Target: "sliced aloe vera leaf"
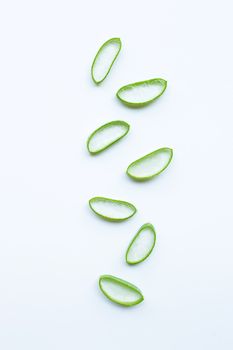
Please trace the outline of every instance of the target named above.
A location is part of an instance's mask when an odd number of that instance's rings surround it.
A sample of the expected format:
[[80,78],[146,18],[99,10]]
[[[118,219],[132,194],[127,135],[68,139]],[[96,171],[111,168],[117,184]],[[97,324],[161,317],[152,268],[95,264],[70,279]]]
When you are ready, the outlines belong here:
[[137,264],[145,260],[151,253],[155,245],[156,239],[156,233],[154,228],[152,224],[148,223],[147,223],[142,226],[141,227],[134,237],[130,243],[126,252],[126,261],[127,263],[132,265]]
[[170,148],[160,148],[149,154],[148,154],[141,158],[131,163],[127,169],[127,174],[132,178],[139,181],[143,181],[148,180],[164,171],[167,168],[171,161],[173,156],[173,150]]
[[162,95],[166,89],[167,85],[167,81],[161,78],[156,78],[154,79],[148,80],[134,83],[126,85],[122,87],[117,91],[116,95],[120,101],[127,105],[131,107],[142,107],[154,101]]
[[133,306],[140,303],[144,300],[144,298],[140,290],[134,285],[126,281],[111,275],[102,275],[99,279],[99,285],[100,289],[107,298],[111,300],[111,301],[124,306]]
[[123,121],[113,121],[103,125],[94,131],[89,137],[87,141],[87,145],[88,151],[92,154],[97,154],[101,152],[115,143],[125,136],[129,131],[130,127],[129,124]]
[[89,200],[89,205],[93,212],[102,218],[109,221],[122,221],[128,219],[133,216],[136,212],[137,210],[134,205],[128,202],[124,201],[118,200],[102,197],[93,197],[93,198]]
[[121,49],[122,44],[120,38],[111,38],[102,45],[98,51],[96,55],[92,64],[91,71],[92,78],[95,83],[98,84],[102,82],[107,76],[111,70],[112,66],[116,59]]

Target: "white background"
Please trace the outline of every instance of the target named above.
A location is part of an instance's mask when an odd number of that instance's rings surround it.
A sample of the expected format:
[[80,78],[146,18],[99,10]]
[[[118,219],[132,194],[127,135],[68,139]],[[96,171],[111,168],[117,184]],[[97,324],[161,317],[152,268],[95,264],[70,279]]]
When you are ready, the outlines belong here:
[[[121,0],[113,2],[105,0],[94,1],[62,0],[19,1],[2,0],[0,8],[0,168],[0,349],[5,350],[123,349],[196,350],[233,349],[232,322],[233,308],[232,304],[233,282],[232,180],[233,176],[232,157],[233,144],[232,72],[232,1],[198,0],[131,1]],[[133,110],[121,105],[114,94],[123,84],[161,76],[168,80],[168,89],[158,101],[143,109]],[[147,183],[136,183],[127,178],[124,171],[131,161],[162,146],[172,147],[174,151],[173,163],[161,176]],[[143,291],[146,301],[136,307],[124,309],[111,303],[99,292],[97,284],[99,275],[107,273],[122,277],[134,283]],[[99,126],[116,118],[130,122],[131,131],[121,142],[97,157],[88,156],[85,144],[88,135]],[[88,199],[97,195],[132,201],[138,208],[138,214],[128,221],[120,224],[108,223],[94,216],[87,206]],[[124,253],[129,241],[144,222],[153,222],[157,231],[157,246],[151,257],[139,266],[131,267],[124,263]],[[116,35],[122,39],[122,51],[106,81],[99,88],[93,84],[90,77],[90,65],[97,50],[104,41]]]

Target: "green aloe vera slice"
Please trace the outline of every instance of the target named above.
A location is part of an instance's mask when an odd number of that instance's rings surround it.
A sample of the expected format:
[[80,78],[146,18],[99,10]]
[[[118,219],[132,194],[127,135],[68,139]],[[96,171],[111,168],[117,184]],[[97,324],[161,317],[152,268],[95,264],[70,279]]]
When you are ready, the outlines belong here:
[[115,143],[125,136],[129,131],[130,127],[129,124],[123,121],[113,121],[103,125],[97,129],[90,135],[88,139],[87,144],[88,151],[92,154],[97,154],[101,152]]
[[155,245],[156,239],[156,233],[154,228],[152,224],[148,223],[145,223],[139,230],[130,243],[126,252],[126,261],[127,263],[132,265],[137,264],[145,260],[151,253]]
[[121,87],[118,91],[116,95],[120,101],[127,105],[131,107],[142,107],[154,101],[162,95],[166,89],[167,85],[167,81],[161,78],[157,78],[149,80],[134,83]]
[[170,148],[161,148],[149,154],[148,154],[141,158],[135,161],[130,164],[126,171],[128,175],[129,176],[135,180],[142,181],[148,180],[164,171],[167,168],[171,161],[173,156],[173,150]]
[[102,218],[109,221],[122,221],[128,219],[133,216],[136,212],[137,210],[134,205],[128,202],[124,201],[118,200],[102,197],[95,197],[89,200],[89,205],[93,212],[98,215]]
[[120,38],[111,38],[102,45],[98,51],[96,55],[92,64],[91,71],[92,78],[95,83],[98,84],[100,83],[106,78],[110,71],[112,66],[116,59],[121,49],[122,44]]
[[140,303],[144,300],[144,298],[140,290],[134,285],[126,281],[111,275],[102,275],[99,279],[99,285],[100,289],[107,298],[114,302],[123,306],[133,306]]

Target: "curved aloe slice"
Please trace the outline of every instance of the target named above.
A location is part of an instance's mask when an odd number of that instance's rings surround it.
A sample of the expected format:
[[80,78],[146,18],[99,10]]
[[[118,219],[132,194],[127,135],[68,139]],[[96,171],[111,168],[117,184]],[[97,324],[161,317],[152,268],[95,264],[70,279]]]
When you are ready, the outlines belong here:
[[130,128],[129,124],[123,121],[112,121],[100,127],[91,134],[88,139],[87,144],[88,151],[92,154],[96,154],[101,152],[124,137],[128,132]]
[[135,214],[137,210],[134,205],[131,204],[131,203],[119,200],[116,200],[103,197],[95,197],[89,200],[89,205],[92,210],[98,215],[103,218],[110,221],[122,221],[127,219],[131,217]]
[[132,264],[137,264],[145,260],[151,253],[155,245],[156,239],[156,233],[154,227],[149,223],[147,223],[142,226],[134,237],[129,246],[126,252],[126,262],[129,264],[134,265]]
[[144,181],[150,179],[155,176],[159,174],[167,168],[171,161],[173,156],[173,150],[169,148],[161,148],[131,163],[127,169],[127,174],[132,178],[139,181]]
[[107,41],[101,46],[96,55],[92,64],[91,71],[92,78],[95,83],[98,84],[102,82],[107,76],[110,71],[112,66],[118,55],[121,49],[122,44],[120,38],[112,38]]
[[138,304],[144,300],[144,298],[140,290],[134,285],[126,281],[116,277],[109,275],[102,275],[99,279],[99,286],[104,295],[109,299],[114,302],[121,305],[126,306],[132,306]]
[[129,106],[134,107],[141,107],[146,105],[152,102],[161,96],[164,92],[167,86],[167,81],[163,79],[159,78],[148,80],[134,83],[121,87],[118,91],[116,95],[120,101]]

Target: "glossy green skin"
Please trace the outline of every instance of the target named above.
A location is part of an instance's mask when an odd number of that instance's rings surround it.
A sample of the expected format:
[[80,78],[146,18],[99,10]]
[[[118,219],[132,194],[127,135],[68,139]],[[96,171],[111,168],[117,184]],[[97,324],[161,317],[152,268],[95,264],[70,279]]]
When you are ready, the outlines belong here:
[[[89,200],[89,205],[91,209],[95,214],[104,219],[108,221],[117,222],[121,222],[126,220],[132,217],[137,211],[136,207],[132,204],[128,202],[124,201],[118,200],[102,197],[94,197]],[[94,209],[92,206],[92,202],[96,200],[100,200],[122,204],[128,207],[129,207],[133,210],[132,214],[127,217],[123,218],[113,218],[105,216],[94,210]]]
[[[157,99],[163,94],[166,89],[167,85],[167,81],[161,78],[154,78],[156,79],[152,79],[138,82],[126,85],[122,87],[117,91],[116,95],[119,100],[126,105],[130,107],[132,107],[139,108],[147,105],[151,103]],[[149,100],[142,102],[128,102],[128,101],[123,99],[120,95],[123,90],[127,90],[129,88],[139,86],[145,84],[150,84],[156,81],[160,82],[163,87],[163,88],[160,94],[157,95],[153,98]]]
[[[170,163],[173,157],[173,151],[171,148],[167,148],[165,147],[154,151],[138,159],[130,164],[127,169],[126,172],[128,176],[137,181],[145,181],[149,180],[163,172],[168,166]],[[148,157],[149,157],[159,152],[165,151],[163,150],[167,150],[170,152],[170,156],[169,160],[165,166],[158,172],[149,176],[143,177],[138,177],[131,174],[130,174],[129,170],[131,166],[135,165],[136,163],[140,162]]]
[[[147,259],[153,250],[156,242],[156,232],[152,224],[148,223],[147,223],[142,226],[141,227],[132,240],[129,245],[126,252],[125,258],[127,263],[131,265],[135,265],[142,262]],[[137,239],[141,232],[145,229],[146,229],[148,228],[152,231],[154,235],[154,239],[153,244],[151,247],[151,248],[147,254],[141,259],[137,261],[132,262],[128,260],[128,254],[133,244]]]
[[[99,287],[100,289],[107,298],[113,302],[119,304],[119,305],[128,307],[136,305],[140,303],[144,300],[144,298],[140,290],[134,285],[126,281],[119,278],[115,277],[111,275],[101,275],[99,279]],[[123,302],[119,300],[113,298],[108,294],[105,291],[102,287],[101,284],[101,282],[104,278],[105,279],[111,280],[117,283],[127,287],[132,290],[138,292],[139,296],[139,298],[137,301],[133,302]]]
[[[108,40],[107,40],[100,48],[97,53],[93,61],[91,68],[91,73],[92,79],[97,85],[103,82],[109,73],[115,61],[121,50],[122,45],[121,40],[120,38],[112,38]],[[111,64],[110,65],[108,70],[105,75],[100,81],[96,81],[94,77],[94,69],[96,60],[99,54],[101,53],[102,49],[110,43],[112,42],[116,42],[119,43],[119,48]]]
[[[87,141],[87,148],[90,154],[95,155],[100,153],[114,144],[128,134],[128,133],[130,129],[130,125],[127,123],[123,121],[117,120],[118,121],[113,121],[103,125],[94,131],[89,137]],[[89,148],[89,144],[93,136],[94,136],[100,131],[104,129],[109,127],[111,125],[123,125],[127,128],[126,129],[125,133],[110,143],[108,145],[97,151],[91,151]]]

